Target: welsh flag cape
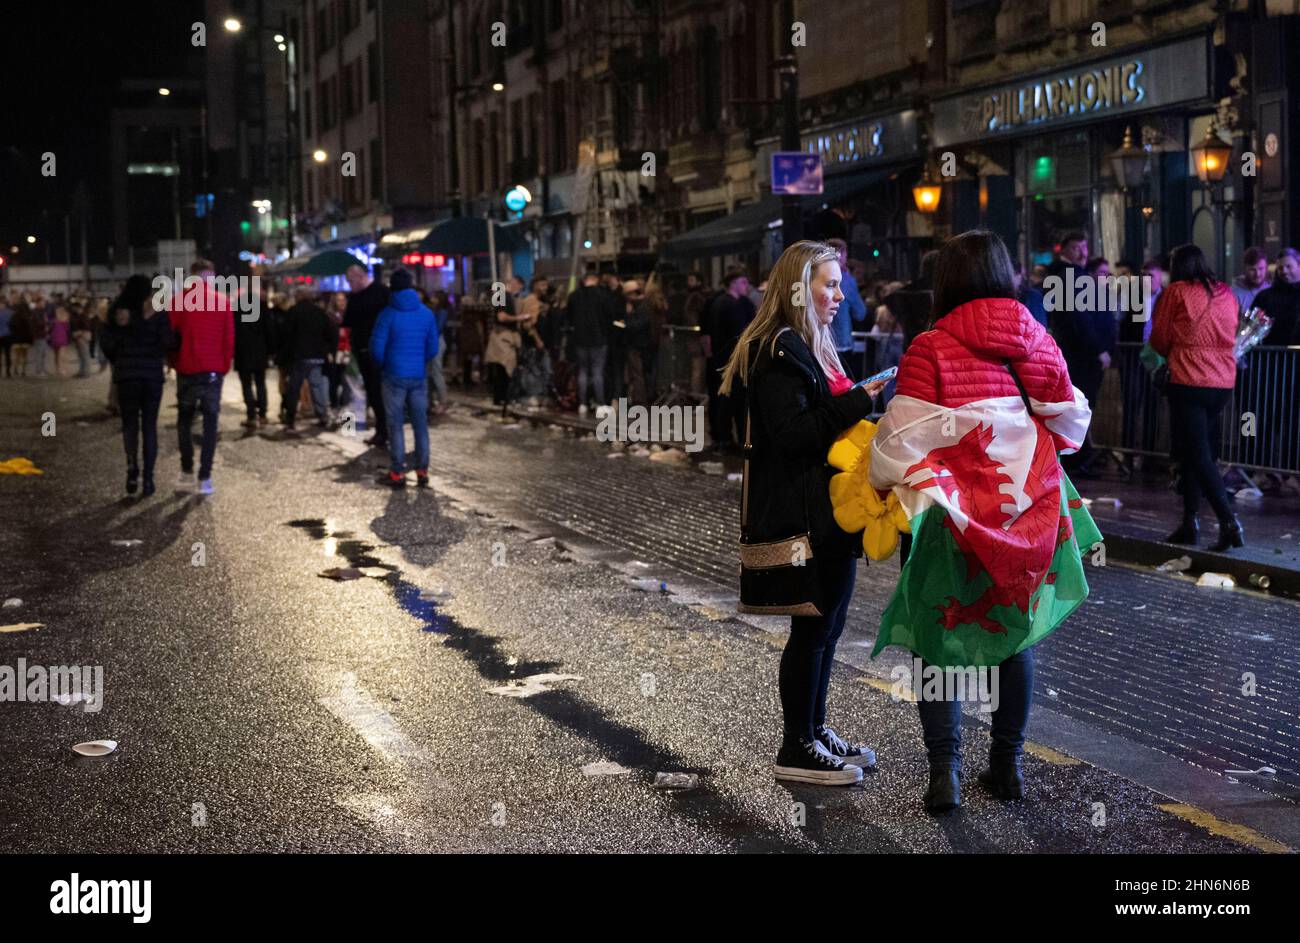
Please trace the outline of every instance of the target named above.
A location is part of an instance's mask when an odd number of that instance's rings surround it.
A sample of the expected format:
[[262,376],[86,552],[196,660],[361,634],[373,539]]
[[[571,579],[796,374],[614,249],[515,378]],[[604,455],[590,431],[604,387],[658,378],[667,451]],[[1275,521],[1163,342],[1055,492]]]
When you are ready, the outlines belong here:
[[1076,390],[1073,403],[1045,404],[1033,400],[1034,416],[1019,397],[988,398],[950,409],[905,395],[893,398],[872,444],[870,482],[878,488],[892,488],[909,521],[914,543],[884,614],[873,657],[889,645],[900,645],[940,667],[992,666],[1047,637],[1086,598],[1088,591],[1081,554],[1100,540],[1100,532],[1059,465],[1057,442],[1082,443],[1090,416],[1083,394]]

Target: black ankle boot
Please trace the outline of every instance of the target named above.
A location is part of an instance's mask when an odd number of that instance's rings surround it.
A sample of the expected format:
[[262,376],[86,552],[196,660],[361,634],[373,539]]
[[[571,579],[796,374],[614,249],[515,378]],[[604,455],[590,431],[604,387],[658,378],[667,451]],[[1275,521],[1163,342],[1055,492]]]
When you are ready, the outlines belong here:
[[923,799],[925,810],[932,814],[944,814],[961,806],[961,792],[957,766],[932,766],[930,768],[928,787]]
[[1232,548],[1239,548],[1244,546],[1244,532],[1241,522],[1234,514],[1226,521],[1219,521],[1219,541],[1210,548],[1212,552],[1224,552]]
[[146,472],[143,477],[142,482],[142,497],[148,497],[154,494],[156,489],[152,472]]
[[1196,546],[1199,536],[1199,523],[1196,514],[1185,514],[1181,526],[1166,538],[1166,542]]
[[138,466],[134,464],[129,464],[127,474],[126,489],[127,493],[132,495],[136,493],[138,484],[139,472]]
[[1024,782],[1019,758],[1012,760],[995,760],[991,758],[990,765],[979,774],[978,781],[996,797],[1005,800],[1018,800],[1023,798]]

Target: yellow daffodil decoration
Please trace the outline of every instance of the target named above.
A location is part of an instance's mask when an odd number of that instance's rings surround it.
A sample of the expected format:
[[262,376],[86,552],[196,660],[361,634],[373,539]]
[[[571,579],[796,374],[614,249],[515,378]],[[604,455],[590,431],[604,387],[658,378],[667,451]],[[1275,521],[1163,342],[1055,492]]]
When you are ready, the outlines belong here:
[[908,521],[896,495],[892,491],[883,500],[868,479],[871,457],[871,444],[878,428],[874,423],[864,420],[839,436],[829,451],[827,461],[840,472],[830,480],[829,494],[837,524],[849,534],[862,529],[864,551],[871,560],[880,561],[889,558],[897,549],[900,532],[910,532]]

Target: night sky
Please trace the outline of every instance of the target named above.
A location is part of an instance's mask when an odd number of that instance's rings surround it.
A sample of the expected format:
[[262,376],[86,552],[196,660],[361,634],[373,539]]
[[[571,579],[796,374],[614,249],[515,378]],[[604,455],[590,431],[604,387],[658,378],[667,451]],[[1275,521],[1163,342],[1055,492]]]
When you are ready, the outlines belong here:
[[[84,180],[90,202],[88,245],[92,261],[103,261],[111,236],[108,135],[110,108],[126,102],[120,87],[125,79],[201,78],[204,50],[190,45],[190,24],[203,18],[203,3],[197,0],[124,0],[43,0],[3,5],[5,95],[0,118],[0,251],[8,260],[12,244],[24,247],[15,262],[45,263],[44,245],[38,244],[32,252],[24,241],[28,233],[50,241],[50,262],[64,262],[64,216],[71,204],[78,181]],[[57,175],[45,178],[40,173],[41,154],[49,150],[57,155]],[[78,225],[72,224],[74,260],[78,252]]]

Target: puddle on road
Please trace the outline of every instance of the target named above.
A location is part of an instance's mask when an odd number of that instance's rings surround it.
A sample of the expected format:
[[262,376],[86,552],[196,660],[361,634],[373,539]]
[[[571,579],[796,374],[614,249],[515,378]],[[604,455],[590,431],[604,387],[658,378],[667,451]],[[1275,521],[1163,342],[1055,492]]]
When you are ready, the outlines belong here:
[[[770,852],[790,849],[790,837],[755,817],[733,799],[710,788],[702,779],[710,771],[692,768],[673,752],[646,739],[643,732],[610,717],[605,709],[564,688],[549,688],[551,682],[583,679],[560,673],[561,661],[526,661],[502,652],[500,639],[467,627],[438,610],[438,598],[429,598],[430,593],[401,576],[399,567],[378,563],[391,571],[385,579],[399,605],[420,621],[422,631],[441,634],[444,647],[459,651],[484,679],[498,683],[493,692],[514,698],[560,728],[596,747],[610,759],[606,772],[614,765],[630,770],[681,770],[674,775],[691,778],[672,789],[659,784],[656,793],[673,796],[675,808],[700,826],[735,843],[737,850]],[[287,525],[304,531],[318,541],[334,540],[334,551],[354,565],[376,547],[354,539],[342,539],[328,518],[290,520]]]

